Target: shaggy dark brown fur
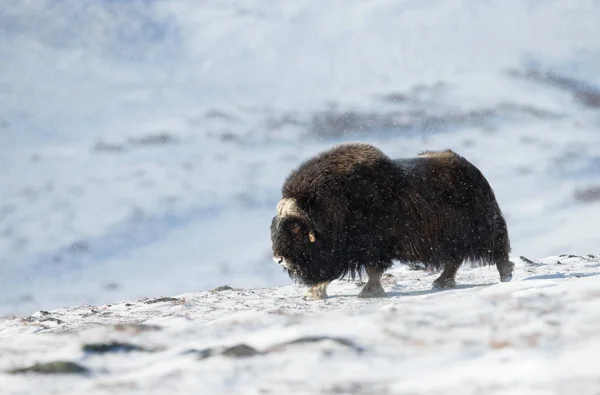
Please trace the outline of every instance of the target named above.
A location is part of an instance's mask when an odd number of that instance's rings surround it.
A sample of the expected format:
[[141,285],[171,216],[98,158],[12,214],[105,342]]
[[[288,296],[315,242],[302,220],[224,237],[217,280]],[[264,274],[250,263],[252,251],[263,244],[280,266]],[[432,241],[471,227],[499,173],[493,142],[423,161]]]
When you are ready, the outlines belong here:
[[311,287],[304,298],[319,299],[326,297],[326,287],[329,282],[347,275],[353,278],[365,270],[370,278],[359,296],[366,297],[381,296],[385,294],[380,282],[381,275],[396,260],[407,263],[419,262],[431,269],[445,269],[433,285],[438,289],[455,286],[455,273],[464,261],[497,266],[501,281],[511,281],[513,265],[508,258],[510,247],[506,224],[491,187],[478,169],[464,158],[449,150],[438,152],[423,152],[416,158],[392,160],[374,146],[358,143],[339,145],[305,162],[289,175],[282,188],[282,199],[271,225],[272,247],[275,261],[287,269],[291,277]]

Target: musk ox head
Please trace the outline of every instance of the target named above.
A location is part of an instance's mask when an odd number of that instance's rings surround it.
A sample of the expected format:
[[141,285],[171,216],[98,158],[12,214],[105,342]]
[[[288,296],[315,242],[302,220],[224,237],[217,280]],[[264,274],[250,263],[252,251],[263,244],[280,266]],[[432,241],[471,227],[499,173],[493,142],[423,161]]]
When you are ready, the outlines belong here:
[[271,234],[273,257],[274,261],[286,269],[291,277],[309,285],[319,281],[319,270],[315,270],[326,258],[324,251],[324,241],[305,211],[301,209],[295,199],[289,198],[284,198],[277,204],[277,215],[272,219],[271,228]]

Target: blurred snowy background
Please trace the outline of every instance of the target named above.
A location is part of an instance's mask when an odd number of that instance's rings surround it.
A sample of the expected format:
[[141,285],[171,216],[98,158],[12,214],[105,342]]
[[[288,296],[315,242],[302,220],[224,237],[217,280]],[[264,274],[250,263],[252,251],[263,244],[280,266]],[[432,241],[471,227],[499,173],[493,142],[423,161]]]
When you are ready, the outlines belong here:
[[241,287],[286,285],[291,282],[271,260],[268,229],[283,179],[299,162],[337,142],[362,140],[375,143],[391,156],[411,156],[425,149],[452,148],[479,166],[492,184],[508,222],[514,254],[534,258],[567,253],[600,253],[600,2],[592,0],[497,0],[493,1],[381,0],[220,0],[188,1],[166,0],[2,0],[0,8],[0,315],[29,313],[38,309],[204,290],[223,284]]

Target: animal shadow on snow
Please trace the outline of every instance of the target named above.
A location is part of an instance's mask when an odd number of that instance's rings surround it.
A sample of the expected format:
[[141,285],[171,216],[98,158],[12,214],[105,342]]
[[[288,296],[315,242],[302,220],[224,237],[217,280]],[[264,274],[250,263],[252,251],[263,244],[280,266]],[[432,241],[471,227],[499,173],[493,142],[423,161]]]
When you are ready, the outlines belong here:
[[[496,282],[488,282],[490,283],[470,284],[459,284],[454,287],[445,289],[429,289],[414,291],[386,291],[386,294],[384,298],[396,297],[407,296],[417,296],[431,294],[448,291],[457,290],[467,289],[479,287],[488,286],[496,284]],[[356,294],[351,294],[345,293],[343,294],[339,294],[329,295],[328,299],[342,298],[351,297],[356,297]]]
[[575,278],[584,277],[590,277],[600,275],[600,272],[582,273],[578,272],[572,273],[562,273],[556,272],[558,273],[550,274],[536,275],[524,278],[523,280],[533,280],[556,279]]
[[455,287],[443,289],[429,289],[414,291],[391,291],[386,293],[387,297],[415,296],[431,294],[448,291],[467,289],[488,286],[496,284],[496,282],[487,282],[489,283],[469,284],[457,284]]

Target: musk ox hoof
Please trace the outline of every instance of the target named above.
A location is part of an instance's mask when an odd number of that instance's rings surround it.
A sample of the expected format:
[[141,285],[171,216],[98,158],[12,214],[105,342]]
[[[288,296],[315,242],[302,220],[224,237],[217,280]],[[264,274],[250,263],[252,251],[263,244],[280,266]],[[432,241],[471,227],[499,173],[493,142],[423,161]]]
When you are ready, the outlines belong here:
[[386,294],[384,290],[378,291],[367,291],[363,289],[358,295],[359,298],[379,298],[386,297]]
[[380,283],[375,284],[375,285],[367,283],[367,285],[362,289],[358,295],[359,298],[372,298],[385,297],[386,295],[385,291]]
[[308,290],[302,298],[302,300],[311,301],[326,299],[328,296],[326,290],[328,283],[320,283],[322,284],[317,284],[308,289]]
[[325,293],[322,293],[318,294],[314,292],[307,292],[302,298],[302,300],[307,301],[313,301],[326,299],[329,296]]
[[453,279],[438,279],[433,282],[432,290],[439,290],[448,289],[456,287],[456,281]]
[[505,275],[500,277],[500,281],[503,282],[509,282],[511,281],[513,277],[512,272],[511,274]]

